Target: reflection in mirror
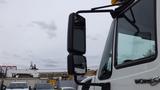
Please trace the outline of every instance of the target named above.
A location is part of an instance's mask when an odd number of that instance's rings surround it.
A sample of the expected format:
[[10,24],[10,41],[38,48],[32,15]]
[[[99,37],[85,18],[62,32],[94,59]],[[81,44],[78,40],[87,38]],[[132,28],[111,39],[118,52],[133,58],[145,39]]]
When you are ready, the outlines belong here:
[[86,59],[84,56],[76,55],[73,56],[74,64],[74,72],[77,74],[85,74],[87,72],[87,68]]
[[68,70],[69,72],[68,73],[72,75],[75,74],[80,75],[84,75],[87,71],[86,57],[81,55],[70,55],[72,54],[68,55]]

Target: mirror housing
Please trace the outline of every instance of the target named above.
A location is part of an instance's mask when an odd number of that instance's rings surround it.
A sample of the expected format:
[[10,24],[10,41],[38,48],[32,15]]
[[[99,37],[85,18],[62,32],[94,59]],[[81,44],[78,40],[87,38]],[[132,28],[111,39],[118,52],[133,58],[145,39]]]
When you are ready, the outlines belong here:
[[68,36],[67,41],[68,39],[67,44],[67,49],[69,53],[81,54],[85,54],[86,50],[86,25],[85,18],[75,13],[71,13],[69,17],[68,32]]
[[68,73],[72,75],[74,74],[75,75],[82,75],[86,74],[87,70],[87,66],[86,57],[81,55],[68,55],[68,59],[67,57],[68,61],[67,59],[68,63]]
[[31,86],[29,86],[29,90],[32,90]]

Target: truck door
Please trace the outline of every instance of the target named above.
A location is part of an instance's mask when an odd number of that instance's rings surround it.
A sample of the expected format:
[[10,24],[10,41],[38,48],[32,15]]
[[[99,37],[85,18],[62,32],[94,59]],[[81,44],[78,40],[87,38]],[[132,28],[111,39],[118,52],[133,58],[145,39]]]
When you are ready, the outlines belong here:
[[[158,52],[158,39],[157,33],[159,33],[158,28],[157,19],[158,15],[156,15],[157,11],[156,9],[160,1],[152,0],[139,0],[137,3],[123,11],[116,19],[117,22],[114,34],[114,39],[112,50],[111,52],[112,58],[107,58],[109,54],[104,49],[104,51],[100,67],[99,68],[98,74],[96,78],[96,82],[99,83],[99,82],[110,83],[111,87],[110,90],[159,90],[160,88],[160,62]],[[96,87],[95,90],[102,90],[98,87]],[[111,68],[109,70],[109,67],[113,67]],[[112,64],[110,63],[112,60]]]

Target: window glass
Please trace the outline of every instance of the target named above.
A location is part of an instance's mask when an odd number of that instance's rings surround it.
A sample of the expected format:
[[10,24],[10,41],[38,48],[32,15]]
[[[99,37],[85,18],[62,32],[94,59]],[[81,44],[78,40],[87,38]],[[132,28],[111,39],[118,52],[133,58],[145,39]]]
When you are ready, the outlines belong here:
[[155,57],[156,53],[156,28],[155,14],[155,10],[154,6],[155,0],[140,0],[138,3],[129,9],[123,14],[118,19],[117,36],[117,60],[116,64],[121,65],[119,64],[124,64],[131,63],[135,61],[142,60],[142,59],[144,60],[148,58]]

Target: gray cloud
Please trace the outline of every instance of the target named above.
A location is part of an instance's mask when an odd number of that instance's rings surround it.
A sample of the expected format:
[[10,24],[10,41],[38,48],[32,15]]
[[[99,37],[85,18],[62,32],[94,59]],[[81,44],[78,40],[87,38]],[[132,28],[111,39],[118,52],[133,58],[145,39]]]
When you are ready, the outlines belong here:
[[4,56],[11,56],[9,55],[11,54],[6,51],[1,51],[1,55]]
[[37,56],[31,53],[30,53],[25,56],[21,56],[20,54],[5,52],[2,53],[6,56],[4,57],[5,56],[1,57],[0,55],[0,58],[2,58],[6,59],[11,60],[11,58],[14,58],[15,61],[12,61],[8,63],[19,62],[16,64],[21,67],[23,67],[19,65],[18,64],[18,63],[22,63],[23,64],[22,62],[24,61],[27,62],[27,63],[22,66],[24,67],[29,68],[30,62],[33,62],[33,64],[36,64],[39,69],[41,69],[45,68],[50,69],[58,67],[59,63],[60,62],[58,62],[53,58],[46,57],[40,58],[42,57],[37,57]]
[[1,26],[0,24],[0,28],[3,28],[2,24]]
[[52,31],[48,31],[45,33],[47,33],[50,39],[53,39],[51,38],[56,37],[56,33]]
[[54,22],[52,21],[51,23],[47,23],[42,21],[33,21],[32,23],[37,25],[44,30],[49,37],[50,38],[52,38],[56,36],[55,30],[56,32],[57,28]]
[[49,24],[42,21],[33,21],[33,23],[38,25],[42,28],[44,29],[53,30],[53,31],[56,30],[56,26],[55,26],[54,22],[52,22]]
[[87,35],[87,37],[86,35],[87,39],[92,40],[98,40],[98,38],[96,37],[92,37],[94,36]]
[[47,68],[48,69],[57,68],[59,63],[53,59],[49,58],[37,58],[36,62],[35,60],[33,61],[31,62],[33,62],[37,65],[39,69],[42,69]]
[[7,59],[12,58],[17,59],[21,59],[22,57],[20,54],[7,52],[8,51],[2,51],[1,53],[1,57],[0,55],[1,59],[2,57]]
[[[93,69],[97,70],[96,69],[98,68],[100,60],[101,55],[90,55],[86,56],[87,58],[88,68]],[[93,62],[94,62],[94,63],[93,64]]]
[[57,67],[57,65],[52,63],[48,63],[44,65],[44,67],[49,68],[53,68]]
[[5,0],[0,0],[0,4],[3,4],[8,2]]
[[97,55],[88,55],[87,58],[94,59],[96,59],[100,57]]
[[43,59],[43,62],[50,63],[50,64],[55,63],[59,63],[57,62],[52,59],[48,59],[50,58],[46,59]]
[[17,58],[21,58],[21,55],[15,54],[13,54],[13,57]]

